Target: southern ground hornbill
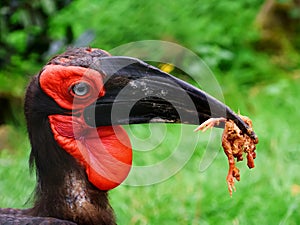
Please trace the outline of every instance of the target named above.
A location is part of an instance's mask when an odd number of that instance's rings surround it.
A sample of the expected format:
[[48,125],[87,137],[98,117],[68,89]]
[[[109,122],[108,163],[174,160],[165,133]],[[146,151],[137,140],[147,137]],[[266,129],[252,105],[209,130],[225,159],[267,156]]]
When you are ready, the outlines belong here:
[[225,105],[197,88],[137,59],[127,57],[113,56],[102,50],[90,48],[75,48],[53,58],[48,63],[31,81],[27,89],[25,100],[25,114],[31,146],[30,165],[36,167],[37,179],[35,194],[35,200],[33,208],[23,210],[15,209],[0,209],[0,224],[115,224],[115,219],[113,211],[108,201],[107,191],[119,185],[127,176],[131,168],[132,152],[129,139],[125,131],[120,125],[156,122],[199,124],[210,118],[224,117],[233,121],[245,133],[255,139],[255,135],[244,122]]

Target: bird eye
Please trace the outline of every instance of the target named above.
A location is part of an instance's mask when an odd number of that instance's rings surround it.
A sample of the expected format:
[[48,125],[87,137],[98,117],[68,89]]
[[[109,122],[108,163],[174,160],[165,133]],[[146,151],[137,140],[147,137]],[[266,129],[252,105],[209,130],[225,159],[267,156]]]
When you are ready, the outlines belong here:
[[90,86],[86,83],[85,82],[82,82],[75,84],[72,88],[73,93],[78,96],[82,96],[86,95],[89,91],[90,90]]

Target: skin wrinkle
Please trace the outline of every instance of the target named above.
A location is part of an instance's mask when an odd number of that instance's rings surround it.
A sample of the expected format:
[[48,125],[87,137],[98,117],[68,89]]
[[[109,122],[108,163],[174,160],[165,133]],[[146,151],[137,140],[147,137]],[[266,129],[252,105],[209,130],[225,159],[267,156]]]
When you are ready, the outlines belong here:
[[132,153],[130,141],[128,136],[124,129],[118,126],[112,127],[108,126],[108,127],[91,128],[86,125],[82,117],[75,117],[68,115],[50,115],[49,119],[54,138],[62,148],[80,162],[85,168],[89,181],[101,190],[109,190],[119,185],[127,176],[130,170],[132,162]]
[[[58,65],[47,65],[44,69],[39,78],[41,88],[45,93],[56,101],[58,105],[65,109],[72,110],[82,109],[85,106],[92,104],[97,98],[102,97],[105,93],[103,85],[102,77],[100,73],[96,71],[91,69],[74,66],[69,66],[69,67]],[[84,98],[80,96],[76,96],[70,92],[71,87],[78,82],[85,82],[90,85],[90,92]]]

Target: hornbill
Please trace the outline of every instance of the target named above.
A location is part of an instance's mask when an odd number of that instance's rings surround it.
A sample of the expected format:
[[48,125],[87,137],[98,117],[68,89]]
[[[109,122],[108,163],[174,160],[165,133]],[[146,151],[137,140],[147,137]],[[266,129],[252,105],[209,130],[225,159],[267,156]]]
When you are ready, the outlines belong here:
[[116,56],[112,56],[105,51],[93,48],[73,48],[51,59],[37,75],[33,77],[27,89],[25,99],[25,115],[31,147],[30,162],[31,167],[36,166],[37,184],[35,190],[34,207],[27,209],[0,209],[0,224],[93,224],[97,225],[106,224],[115,224],[115,216],[109,203],[107,191],[119,185],[127,176],[130,170],[132,162],[132,151],[129,138],[121,125],[159,122],[193,124],[198,125],[210,118],[224,117],[235,122],[240,129],[250,137],[255,138],[255,133],[229,107],[202,91],[189,84],[135,58]]

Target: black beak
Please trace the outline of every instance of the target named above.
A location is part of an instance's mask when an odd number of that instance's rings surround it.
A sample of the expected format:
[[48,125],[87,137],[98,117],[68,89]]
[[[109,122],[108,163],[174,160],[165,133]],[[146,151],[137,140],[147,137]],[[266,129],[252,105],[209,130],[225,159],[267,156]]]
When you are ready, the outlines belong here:
[[[95,127],[113,125],[138,124],[142,123],[159,122],[193,124],[198,125],[210,118],[218,118],[223,117],[234,121],[241,130],[252,138],[256,138],[255,134],[242,119],[235,114],[229,107],[206,93],[183,81],[135,58],[114,56],[100,58],[92,65],[92,69],[98,70],[102,74],[104,74],[104,86],[106,93],[93,104],[86,108],[84,112],[84,117],[88,125]],[[220,124],[221,128],[225,124]]]

